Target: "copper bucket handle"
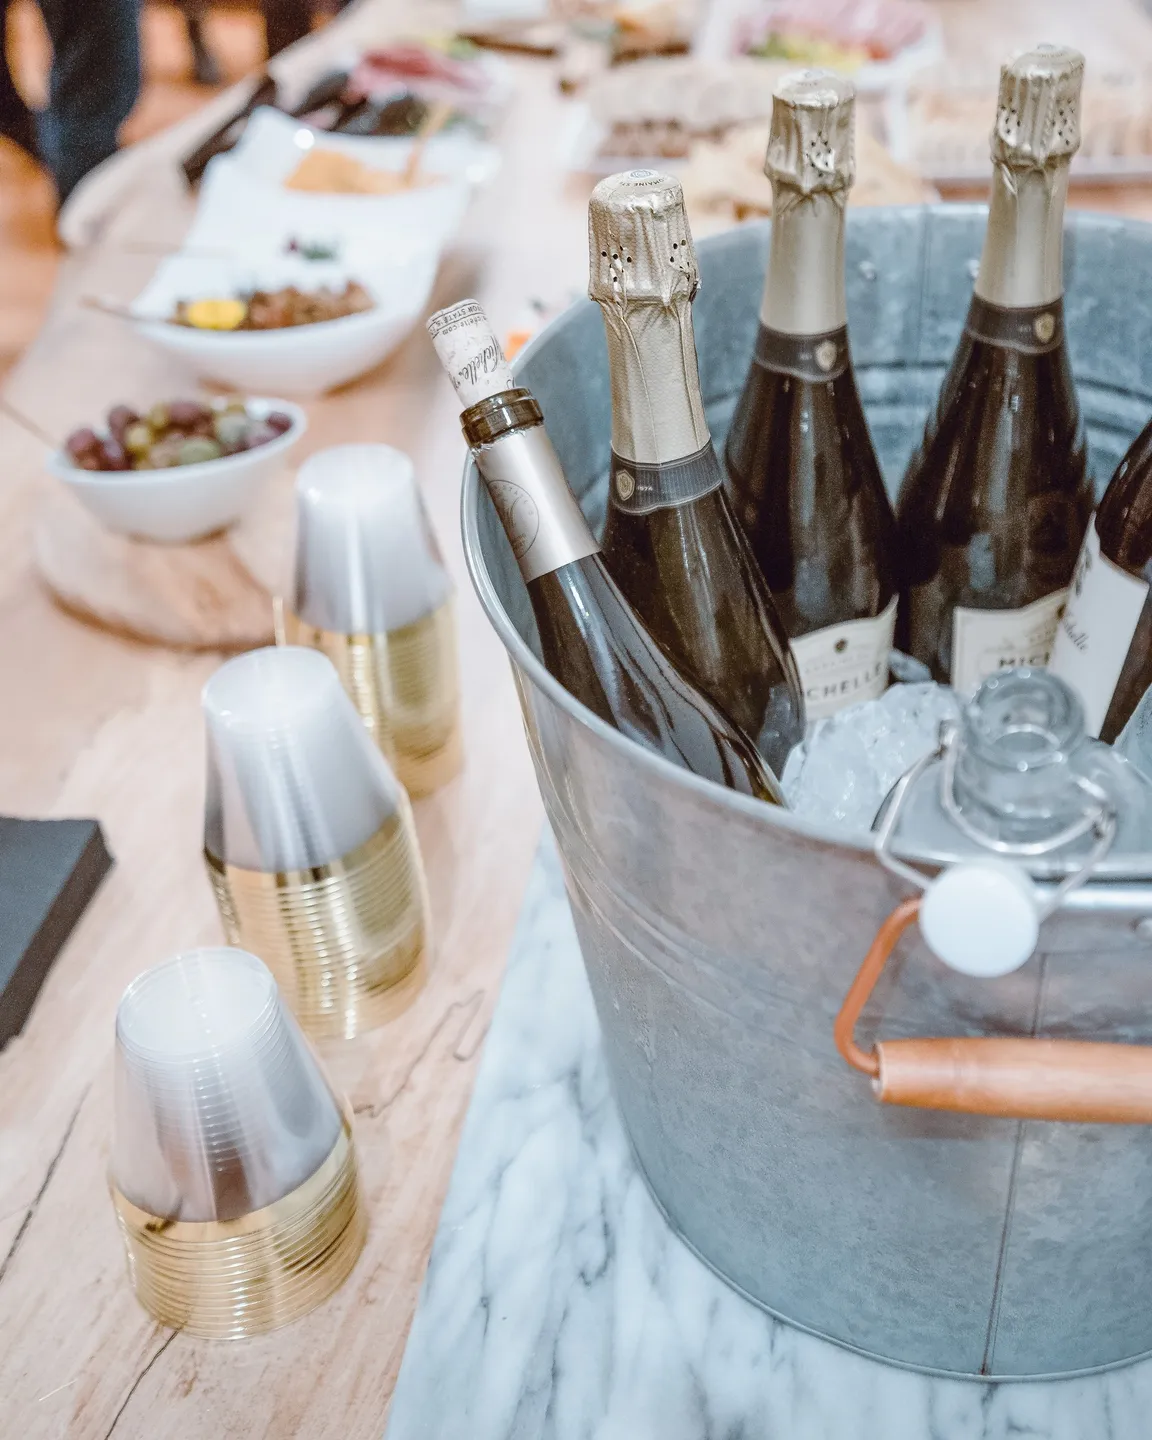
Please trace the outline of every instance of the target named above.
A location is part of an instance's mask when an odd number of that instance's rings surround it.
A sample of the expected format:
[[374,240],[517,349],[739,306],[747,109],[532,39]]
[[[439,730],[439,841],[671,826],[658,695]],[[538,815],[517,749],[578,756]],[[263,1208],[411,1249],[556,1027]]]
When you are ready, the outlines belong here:
[[870,1077],[875,1095],[884,1104],[1009,1118],[1096,1123],[1152,1124],[1152,1046],[1030,1038],[950,1037],[878,1041],[870,1052],[859,1047],[854,1029],[897,943],[919,915],[920,897],[904,899],[883,921],[840,1008],[832,1031],[837,1049],[848,1064]]

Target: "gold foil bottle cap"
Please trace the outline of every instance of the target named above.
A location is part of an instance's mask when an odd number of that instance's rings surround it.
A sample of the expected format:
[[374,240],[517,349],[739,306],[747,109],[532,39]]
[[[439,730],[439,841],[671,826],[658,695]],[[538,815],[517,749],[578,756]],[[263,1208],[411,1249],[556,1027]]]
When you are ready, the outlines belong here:
[[666,306],[677,300],[692,300],[699,286],[697,262],[685,210],[683,191],[679,181],[664,173],[641,168],[608,177],[594,188],[589,207],[590,298],[600,303],[659,302]]
[[991,139],[991,156],[994,162],[1016,168],[1044,167],[1051,159],[1073,156],[1080,144],[1080,105],[1085,57],[1068,46],[1041,45],[1020,54],[1002,66],[996,120]]
[[832,71],[809,68],[783,77],[774,90],[772,117],[764,171],[773,184],[784,184],[804,194],[847,191],[855,180],[854,125],[855,90],[850,81]]

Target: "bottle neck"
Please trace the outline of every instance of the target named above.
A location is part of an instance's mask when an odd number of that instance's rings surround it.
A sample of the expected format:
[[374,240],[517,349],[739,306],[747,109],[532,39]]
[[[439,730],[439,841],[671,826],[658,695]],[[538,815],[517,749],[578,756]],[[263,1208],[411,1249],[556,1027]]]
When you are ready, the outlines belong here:
[[845,327],[847,317],[844,264],[846,190],[805,194],[779,182],[774,183],[770,252],[760,313],[761,325],[782,334],[804,336],[823,334]]
[[620,459],[650,465],[669,464],[697,454],[710,440],[701,395],[690,300],[675,296],[668,304],[653,300],[601,303],[607,338],[612,398],[612,449]]
[[1063,224],[1069,176],[1068,160],[1056,160],[1042,169],[1013,169],[1005,165],[994,166],[989,214],[980,266],[974,289],[979,299],[1002,308],[1022,308],[1049,305],[1063,296]]
[[485,443],[473,444],[472,452],[526,583],[582,558],[599,553],[599,547],[570,488],[544,426],[538,422],[518,426]]

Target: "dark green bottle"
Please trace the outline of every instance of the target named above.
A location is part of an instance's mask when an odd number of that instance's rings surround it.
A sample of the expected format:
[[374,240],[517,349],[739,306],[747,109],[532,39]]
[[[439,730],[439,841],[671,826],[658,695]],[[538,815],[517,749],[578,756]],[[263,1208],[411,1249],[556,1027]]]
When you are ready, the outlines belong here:
[[590,295],[601,306],[607,334],[613,409],[612,469],[603,556],[610,572],[649,630],[685,674],[750,736],[778,775],[804,729],[804,705],[787,637],[766,584],[725,493],[722,472],[704,416],[690,308],[698,286],[697,265],[678,181],[652,170],[636,170],[606,179],[595,188],[590,206]]

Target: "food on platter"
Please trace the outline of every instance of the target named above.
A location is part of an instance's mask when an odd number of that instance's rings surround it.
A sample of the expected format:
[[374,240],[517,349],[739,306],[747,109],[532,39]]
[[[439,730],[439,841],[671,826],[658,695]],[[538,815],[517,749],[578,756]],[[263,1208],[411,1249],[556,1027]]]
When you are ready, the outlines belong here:
[[435,104],[446,103],[453,107],[449,126],[485,132],[509,93],[498,62],[456,36],[440,41],[406,40],[363,52],[351,65],[319,75],[303,94],[285,95],[272,77],[264,74],[243,105],[181,162],[189,184],[198,184],[210,160],[233,149],[238,144],[255,109],[267,105],[304,122],[316,131],[359,136],[415,137]]
[[[904,141],[909,158],[926,174],[947,177],[973,175],[982,180],[987,168],[988,130],[987,88],[995,80],[973,71],[957,71],[940,68],[923,72],[910,87]],[[1107,172],[1115,166],[1118,173],[1132,170],[1142,158],[1152,164],[1152,92],[1149,73],[1136,70],[1086,77],[1081,99],[1081,142],[1073,173]]]
[[[442,103],[450,104],[457,115],[485,125],[501,102],[506,88],[499,80],[499,67],[468,42],[452,37],[442,44],[404,40],[365,51],[348,75],[347,96],[355,96],[377,108],[404,98],[420,107],[412,112],[411,134],[420,126],[425,108]],[[351,127],[342,122],[332,128],[344,131]]]
[[293,234],[286,241],[283,248],[284,255],[295,255],[306,261],[317,262],[339,261],[341,249],[339,240],[329,239],[303,238]]
[[647,56],[682,54],[688,50],[691,36],[684,7],[673,0],[655,0],[655,3],[636,3],[614,6],[610,12],[614,25],[611,46],[613,63],[632,62]]
[[418,173],[410,176],[407,172],[381,170],[367,166],[355,157],[344,152],[318,146],[309,150],[284,182],[286,189],[315,193],[334,194],[393,195],[438,182],[438,178]]
[[736,25],[736,48],[742,53],[799,64],[851,70],[873,61],[888,61],[922,39],[928,30],[923,5],[912,0],[778,0],[755,9]]
[[247,301],[236,298],[206,298],[190,302],[179,302],[174,321],[194,328],[226,331],[239,329],[247,317]]
[[235,397],[210,403],[180,399],[157,403],[142,413],[122,404],[109,409],[103,434],[90,427],[77,428],[68,437],[63,448],[75,468],[91,471],[133,471],[163,469],[221,459],[260,447],[292,429],[292,417],[278,410],[260,418],[249,413],[245,400]]
[[325,285],[309,292],[291,284],[276,290],[255,290],[243,295],[230,297],[209,297],[179,301],[170,319],[171,323],[195,329],[226,331],[266,331],[326,322],[366,312],[374,308],[375,301],[369,291],[358,281],[348,280],[340,290]]
[[687,58],[648,60],[609,70],[594,78],[587,91],[589,111],[602,134],[598,155],[625,158],[686,158],[696,137],[719,137],[734,126],[770,117],[774,85],[793,66],[744,58],[730,61],[703,61]]
[[[692,143],[689,159],[679,172],[693,230],[702,232],[746,219],[770,215],[773,189],[763,170],[768,134],[768,120],[733,127],[721,140],[698,139]],[[897,162],[887,150],[864,129],[856,135],[856,181],[849,194],[849,205],[923,204],[939,198],[937,193],[917,172]]]
[[546,57],[553,56],[562,51],[567,39],[566,27],[550,19],[495,19],[490,22],[481,21],[460,31],[459,38],[480,48]]

